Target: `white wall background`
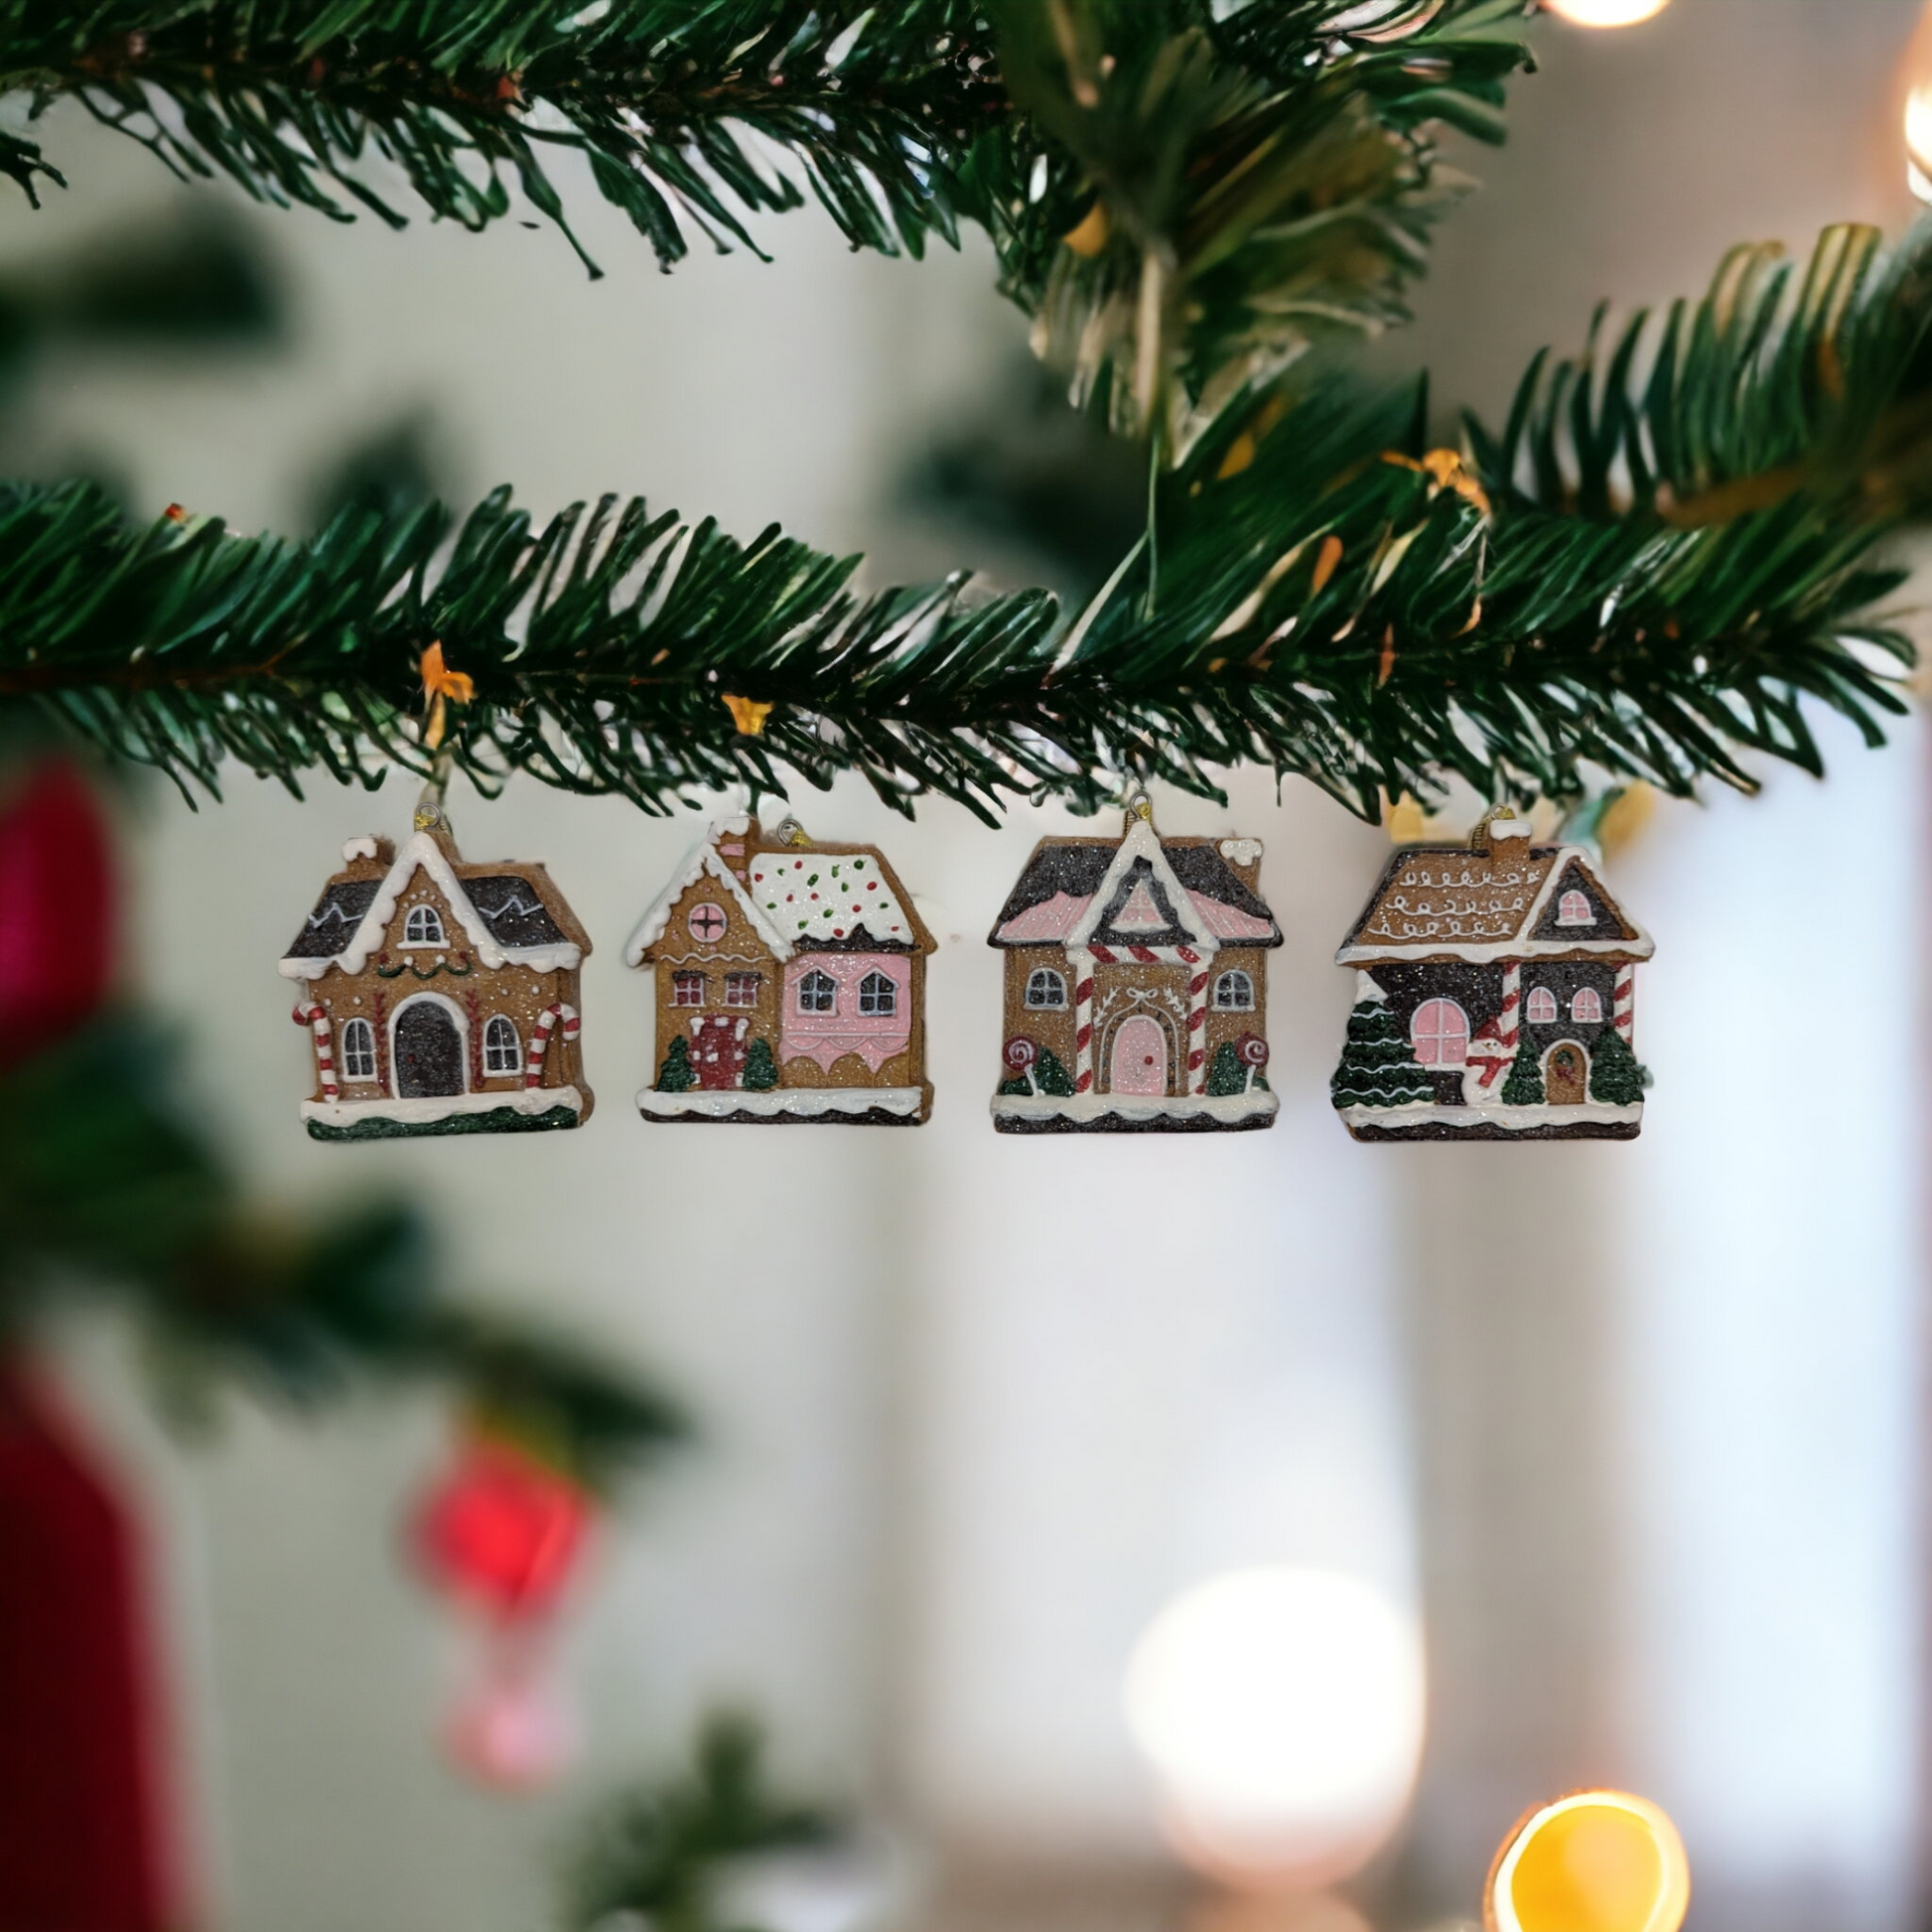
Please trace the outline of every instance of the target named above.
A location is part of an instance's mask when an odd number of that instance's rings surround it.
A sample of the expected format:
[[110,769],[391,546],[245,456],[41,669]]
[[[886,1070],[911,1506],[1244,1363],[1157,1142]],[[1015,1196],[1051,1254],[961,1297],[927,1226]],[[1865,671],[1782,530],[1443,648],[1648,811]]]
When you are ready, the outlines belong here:
[[[1116,1711],[1125,1652],[1160,1603],[1213,1569],[1270,1558],[1329,1562],[1425,1600],[1436,1730],[1404,1882],[1417,1910],[1466,1909],[1496,1832],[1532,1797],[1587,1777],[1638,1780],[1677,1808],[1693,1838],[1704,1924],[1900,1925],[1917,1786],[1916,1287],[1910,946],[1920,914],[1916,749],[1877,759],[1839,745],[1832,785],[1780,777],[1766,802],[1670,811],[1617,882],[1661,940],[1639,1024],[1661,1086],[1639,1149],[1355,1151],[1322,1097],[1348,990],[1326,962],[1384,848],[1308,790],[1241,777],[1232,810],[1164,797],[1164,824],[1263,836],[1268,890],[1291,937],[1271,977],[1283,1119],[1274,1134],[1201,1143],[999,1141],[983,1118],[999,1002],[985,926],[1050,810],[987,831],[946,806],[905,830],[852,786],[795,802],[810,826],[885,841],[944,944],[931,973],[936,1119],[918,1135],[646,1131],[625,1104],[648,1065],[648,1004],[618,958],[624,931],[697,828],[515,785],[500,802],[453,801],[468,851],[546,859],[600,944],[584,990],[597,1118],[575,1136],[321,1150],[295,1122],[304,1051],[272,963],[347,834],[402,825],[407,790],[288,797],[243,779],[200,815],[157,795],[142,825],[141,920],[155,998],[186,1016],[207,1107],[263,1187],[318,1202],[349,1184],[407,1188],[437,1213],[460,1277],[662,1369],[705,1419],[701,1449],[632,1496],[573,1644],[592,1739],[584,1771],[551,1799],[514,1805],[458,1787],[433,1747],[449,1633],[394,1564],[397,1514],[438,1453],[426,1408],[371,1401],[311,1430],[238,1416],[218,1445],[187,1451],[154,1431],[125,1354],[91,1334],[76,1357],[165,1521],[212,1924],[252,1932],[389,1925],[512,1932],[537,1924],[561,1821],[590,1789],[665,1758],[706,1699],[742,1692],[770,1718],[785,1765],[1005,1860],[1086,1865],[1154,1857],[1146,1793]],[[52,370],[37,403],[45,447],[111,450],[143,497],[288,526],[315,462],[404,407],[433,405],[463,489],[509,478],[539,513],[608,486],[925,570],[946,549],[882,503],[892,470],[1025,340],[975,249],[919,267],[854,258],[810,215],[770,228],[778,266],[701,255],[667,278],[583,193],[573,210],[610,279],[590,285],[556,236],[263,218],[299,295],[296,351],[219,367],[76,364]],[[1616,38],[1547,31],[1547,72],[1517,87],[1514,146],[1475,164],[1491,185],[1451,228],[1404,358],[1428,355],[1446,396],[1495,406],[1534,345],[1575,339],[1599,293],[1648,300],[1699,287],[1730,240],[1900,213],[1890,83],[1911,0],[1681,0],[1653,27]],[[39,217],[0,204],[0,255],[21,256],[176,193],[138,158],[66,115],[52,129],[75,187]],[[1865,1039],[1807,1024],[1821,1090],[1857,1071],[1857,1098],[1768,1105],[1738,1053],[1789,1010],[1850,1015],[1880,991],[1890,1017]],[[210,1010],[207,965],[253,959],[258,993]]]

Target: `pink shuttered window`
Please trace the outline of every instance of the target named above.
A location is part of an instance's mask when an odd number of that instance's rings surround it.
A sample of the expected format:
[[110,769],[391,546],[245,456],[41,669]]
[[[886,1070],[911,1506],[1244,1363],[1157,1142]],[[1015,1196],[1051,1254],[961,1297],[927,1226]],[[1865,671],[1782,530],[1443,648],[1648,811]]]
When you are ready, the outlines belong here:
[[1586,926],[1594,924],[1594,915],[1588,898],[1582,891],[1571,891],[1563,894],[1559,901],[1558,926]]
[[1571,1013],[1573,1020],[1580,1023],[1600,1023],[1603,1018],[1603,1009],[1600,994],[1594,989],[1586,987],[1578,991],[1572,1000]]

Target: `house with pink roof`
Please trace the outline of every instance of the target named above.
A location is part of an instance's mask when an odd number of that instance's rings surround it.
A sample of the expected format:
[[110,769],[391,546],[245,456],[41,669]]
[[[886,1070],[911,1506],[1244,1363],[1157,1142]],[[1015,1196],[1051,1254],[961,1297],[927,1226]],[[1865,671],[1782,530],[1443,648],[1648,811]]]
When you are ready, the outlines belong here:
[[1272,1126],[1279,1104],[1266,1079],[1266,956],[1283,935],[1259,889],[1262,844],[1246,838],[1162,838],[1144,800],[1129,811],[1119,838],[1048,838],[1039,842],[995,923],[989,942],[1005,954],[1005,1039],[1002,1081],[992,1106],[996,1128],[1007,1133],[1231,1131]]

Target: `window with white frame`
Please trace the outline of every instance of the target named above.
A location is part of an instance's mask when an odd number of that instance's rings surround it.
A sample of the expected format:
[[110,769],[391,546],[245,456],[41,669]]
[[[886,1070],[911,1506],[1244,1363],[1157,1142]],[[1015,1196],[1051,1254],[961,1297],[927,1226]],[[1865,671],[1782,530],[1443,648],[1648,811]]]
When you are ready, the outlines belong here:
[[1456,1002],[1439,999],[1426,1002],[1417,1010],[1411,1029],[1412,1043],[1418,1062],[1425,1066],[1460,1066],[1466,1064],[1470,1030],[1466,1015]]
[[726,975],[725,994],[725,1005],[735,1008],[748,1008],[756,1005],[759,997],[760,975],[755,972],[733,972]]
[[1578,1023],[1593,1024],[1600,1023],[1603,1018],[1603,1007],[1600,993],[1593,988],[1586,987],[1576,992],[1571,1004],[1571,1018]]
[[673,974],[673,1005],[679,1007],[701,1007],[704,1003],[705,974],[694,971],[682,971]]
[[483,1035],[483,1068],[486,1075],[497,1077],[512,1075],[520,1070],[521,1056],[519,1036],[512,1023],[504,1016],[492,1016],[486,1023]]
[[897,988],[896,982],[882,972],[872,971],[859,984],[859,1014],[864,1017],[890,1017],[896,1015]]
[[1587,896],[1581,891],[1573,890],[1563,894],[1560,898],[1557,922],[1559,926],[1587,926],[1595,923],[1594,913]]
[[1213,1004],[1216,1010],[1248,1012],[1253,1010],[1255,1005],[1253,978],[1245,971],[1231,970],[1221,973],[1215,980],[1213,990]]
[[403,943],[407,945],[443,945],[447,943],[444,925],[439,912],[433,905],[419,905],[411,908],[406,916]]
[[1531,1025],[1550,1025],[1558,1022],[1560,1010],[1554,993],[1546,987],[1537,987],[1529,994],[1526,1006],[1526,1017]]
[[1026,988],[1025,1005],[1033,1009],[1064,1009],[1067,1003],[1066,980],[1058,972],[1045,968],[1038,968],[1030,973]]
[[835,981],[828,974],[815,970],[804,975],[798,983],[797,1006],[801,1013],[824,1014],[835,1013],[837,1006],[837,989]]
[[342,1066],[345,1077],[351,1080],[373,1080],[376,1074],[375,1041],[372,1028],[368,1020],[357,1018],[346,1022],[342,1032],[341,1052]]

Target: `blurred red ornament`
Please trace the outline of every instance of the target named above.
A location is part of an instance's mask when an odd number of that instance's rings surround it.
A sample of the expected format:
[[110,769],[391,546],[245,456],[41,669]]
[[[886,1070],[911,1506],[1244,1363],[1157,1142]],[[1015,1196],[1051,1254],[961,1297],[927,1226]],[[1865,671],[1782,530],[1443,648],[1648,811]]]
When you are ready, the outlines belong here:
[[586,1492],[569,1477],[513,1444],[499,1438],[473,1436],[465,1443],[456,1466],[433,1487],[416,1522],[416,1546],[423,1562],[436,1583],[505,1622],[536,1621],[553,1611],[578,1566],[593,1515]]
[[113,971],[117,917],[116,895],[109,831],[93,790],[70,762],[50,758],[33,766],[21,785],[0,792],[0,1068],[28,1057],[79,1027],[100,1009]]
[[549,1782],[572,1762],[578,1742],[576,1726],[542,1645],[517,1643],[515,1633],[502,1632],[494,1638],[469,1688],[458,1698],[445,1742],[452,1759],[477,1782],[507,1791],[535,1789]]

